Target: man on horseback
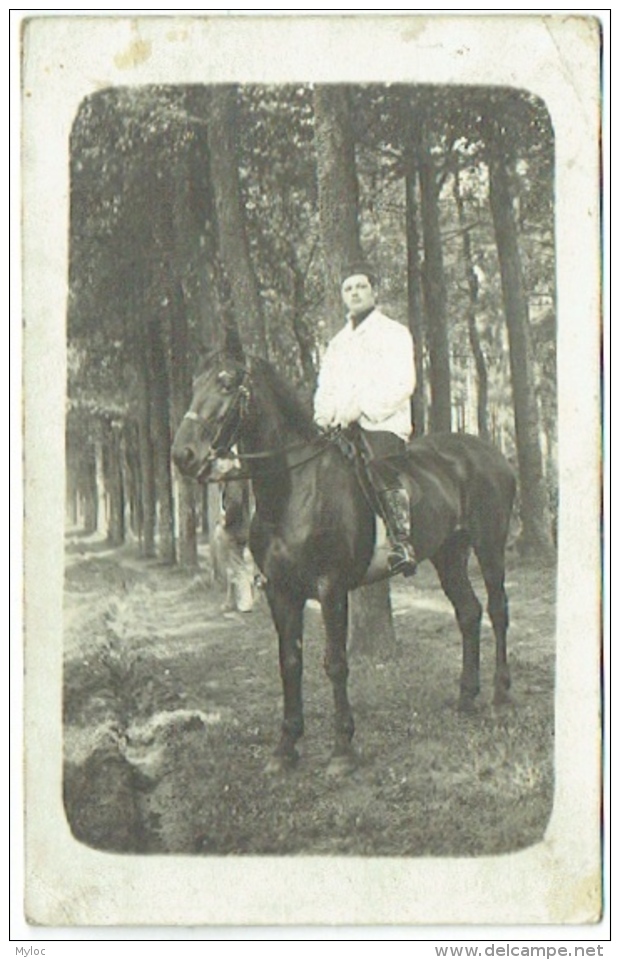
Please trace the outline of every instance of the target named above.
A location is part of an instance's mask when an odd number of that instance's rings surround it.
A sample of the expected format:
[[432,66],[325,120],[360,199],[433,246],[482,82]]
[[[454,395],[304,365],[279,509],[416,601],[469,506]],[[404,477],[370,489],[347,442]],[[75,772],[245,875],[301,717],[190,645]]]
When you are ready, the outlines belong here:
[[347,310],[347,324],[330,342],[323,360],[314,401],[315,421],[322,428],[358,426],[361,451],[368,464],[368,473],[379,502],[390,540],[389,564],[392,572],[410,576],[416,572],[416,560],[411,538],[409,495],[389,458],[403,454],[412,430],[410,401],[415,387],[414,343],[407,328],[379,311],[376,306],[376,281],[374,273],[365,263],[355,263],[346,268],[342,276],[342,297]]

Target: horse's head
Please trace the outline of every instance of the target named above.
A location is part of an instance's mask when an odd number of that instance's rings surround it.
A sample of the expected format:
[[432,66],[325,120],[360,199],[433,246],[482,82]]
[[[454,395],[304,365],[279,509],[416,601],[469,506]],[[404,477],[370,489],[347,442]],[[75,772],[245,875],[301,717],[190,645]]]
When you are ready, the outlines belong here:
[[249,398],[248,377],[246,367],[238,360],[220,354],[206,371],[196,378],[190,407],[177,430],[172,447],[172,458],[182,474],[193,479],[203,481],[222,472],[222,463],[231,463],[233,456],[230,451],[237,439],[245,407]]

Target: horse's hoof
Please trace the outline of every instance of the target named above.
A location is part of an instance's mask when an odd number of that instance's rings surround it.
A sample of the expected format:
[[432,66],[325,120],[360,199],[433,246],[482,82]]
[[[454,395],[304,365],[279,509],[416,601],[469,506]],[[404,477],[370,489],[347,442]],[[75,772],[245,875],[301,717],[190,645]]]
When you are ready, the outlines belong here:
[[506,689],[500,689],[495,692],[493,702],[493,706],[496,710],[500,710],[504,708],[509,708],[514,706],[514,700]]
[[295,768],[300,758],[298,751],[293,749],[292,753],[283,754],[277,753],[271,756],[264,769],[267,774],[273,775],[289,771]]
[[327,776],[336,778],[346,776],[354,772],[357,766],[356,758],[353,752],[343,754],[332,756],[326,769]]

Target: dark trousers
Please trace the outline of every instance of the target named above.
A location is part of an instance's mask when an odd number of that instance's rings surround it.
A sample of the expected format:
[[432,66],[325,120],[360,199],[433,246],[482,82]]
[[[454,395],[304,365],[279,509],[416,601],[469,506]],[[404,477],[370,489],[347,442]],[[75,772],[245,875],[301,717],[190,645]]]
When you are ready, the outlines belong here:
[[389,458],[403,454],[406,448],[406,442],[396,435],[385,431],[368,431],[360,428],[359,435],[374,488],[379,492],[400,488],[401,484],[397,469],[389,462]]
[[400,545],[406,544],[406,554],[397,551],[395,561],[397,569],[402,562],[412,565],[412,569],[405,571],[408,576],[415,571],[415,560],[411,538],[410,493],[403,484],[396,461],[391,458],[397,458],[406,452],[406,443],[399,437],[391,433],[380,431],[365,431],[360,428],[358,439],[366,464],[367,473],[376,495],[380,513],[384,520],[393,549]]

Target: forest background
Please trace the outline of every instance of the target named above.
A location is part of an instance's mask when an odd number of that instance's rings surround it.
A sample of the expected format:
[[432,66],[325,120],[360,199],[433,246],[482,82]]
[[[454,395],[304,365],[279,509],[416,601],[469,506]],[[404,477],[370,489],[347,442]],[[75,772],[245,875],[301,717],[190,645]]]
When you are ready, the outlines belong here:
[[[122,357],[121,365],[115,369],[123,372],[116,380],[114,375],[104,375],[105,366],[113,369],[113,360],[122,355],[122,336],[109,337],[122,326],[121,319],[125,316],[129,318],[129,325],[133,324],[135,333],[138,330],[138,323],[149,321],[155,329],[156,320],[151,314],[151,307],[141,304],[141,312],[132,311],[131,306],[124,301],[124,295],[134,285],[131,276],[125,287],[119,285],[110,302],[104,297],[100,299],[93,294],[91,302],[97,306],[90,319],[86,309],[80,319],[80,310],[75,309],[75,279],[80,269],[75,258],[79,242],[75,224],[81,221],[84,226],[87,211],[85,207],[80,210],[79,200],[76,201],[76,189],[79,177],[76,177],[76,169],[85,161],[80,157],[75,145],[78,141],[79,120],[87,117],[88,111],[98,104],[100,109],[106,104],[113,105],[116,98],[119,104],[123,100],[122,110],[126,109],[125,105],[133,98],[135,108],[138,108],[141,99],[144,106],[138,109],[134,122],[135,149],[131,160],[137,168],[133,173],[134,184],[151,168],[157,156],[162,156],[163,176],[168,176],[172,168],[153,139],[147,144],[146,131],[149,131],[149,138],[156,130],[143,122],[146,117],[153,119],[145,105],[147,94],[165,103],[171,100],[182,101],[182,95],[190,90],[177,87],[142,88],[142,89],[108,91],[84,101],[72,140],[72,271],[69,336],[71,370],[69,395],[70,395],[68,450],[70,459],[76,445],[71,440],[71,433],[76,427],[83,430],[85,454],[88,448],[92,457],[94,447],[98,516],[96,522],[99,530],[104,531],[110,538],[113,531],[110,488],[105,479],[104,456],[109,456],[105,451],[104,433],[110,426],[120,438],[121,457],[120,468],[125,489],[122,490],[127,499],[130,488],[126,450],[129,442],[124,432],[137,428],[137,411],[134,404],[135,371],[146,362],[146,357],[139,355],[139,350],[129,351]],[[522,132],[512,131],[515,142],[508,153],[508,166],[510,171],[511,208],[516,222],[523,280],[527,281],[529,336],[529,355],[532,362],[529,368],[529,377],[526,378],[537,397],[538,408],[538,442],[540,447],[542,472],[548,493],[547,509],[555,510],[556,487],[553,473],[555,468],[553,433],[549,445],[541,419],[543,399],[541,393],[540,374],[532,375],[532,365],[537,366],[541,362],[541,352],[537,350],[539,324],[545,313],[552,326],[542,341],[549,348],[551,390],[555,389],[555,343],[554,318],[553,316],[553,290],[537,303],[536,285],[531,285],[528,280],[527,256],[533,256],[533,260],[537,260],[533,246],[528,246],[528,237],[533,237],[535,218],[524,217],[524,199],[530,190],[525,145],[527,140],[519,141]],[[106,225],[104,231],[107,254],[103,253],[104,242],[101,239],[96,257],[87,258],[93,265],[92,276],[98,272],[95,268],[95,260],[105,261],[107,255],[112,273],[115,271],[121,276],[123,261],[128,250],[134,257],[133,266],[139,261],[148,261],[148,244],[143,245],[138,258],[134,242],[137,236],[145,236],[145,233],[136,229],[140,219],[135,219],[129,207],[125,206],[125,214],[121,219],[119,209],[122,207],[132,178],[129,176],[130,166],[126,166],[119,154],[115,165],[118,185],[121,184],[121,189],[109,192],[118,192],[119,199],[114,200],[109,196],[101,202],[103,184],[107,181],[101,170],[102,159],[96,160],[97,151],[104,146],[107,139],[107,154],[115,154],[122,138],[116,140],[114,130],[105,128],[108,121],[101,119],[100,134],[94,137],[95,125],[84,123],[85,138],[92,161],[92,179],[82,181],[87,186],[89,208],[96,214],[99,203],[99,214],[102,206],[107,206],[107,214],[99,222],[117,223],[113,230]],[[508,319],[504,315],[504,291],[498,253],[493,250],[498,246],[490,207],[490,167],[482,161],[471,166],[478,166],[482,173],[479,194],[485,212],[485,225],[472,223],[473,232],[469,231],[479,244],[479,225],[488,231],[485,243],[491,254],[494,270],[489,269],[489,264],[477,264],[478,304],[480,306],[476,317],[478,330],[483,340],[489,375],[492,377],[498,372],[491,369],[499,359],[490,352],[484,342],[490,335],[483,329],[484,313],[482,311],[483,296],[495,300],[493,319],[499,336],[499,331]],[[460,429],[461,422],[456,418],[462,415],[456,413],[455,390],[459,372],[455,336],[459,328],[462,336],[465,328],[463,324],[463,305],[468,297],[468,282],[463,280],[463,274],[455,268],[459,249],[449,235],[450,231],[442,227],[441,232],[443,267],[448,279],[446,294],[450,310],[447,312],[450,350],[451,417],[454,416],[455,429]],[[504,395],[502,405],[506,423],[498,425],[493,423],[493,415],[489,416],[492,439],[499,444],[518,467],[514,404],[513,400],[509,357],[510,342],[507,330],[501,335],[501,358],[504,364]],[[409,322],[409,306],[413,298],[409,296],[409,279],[403,280],[402,272],[405,261],[393,262],[387,255],[378,258],[383,275],[381,303],[394,316],[404,321]],[[372,209],[373,202],[376,208],[378,195],[369,199],[368,183],[364,178],[362,159],[368,147],[367,139],[363,142],[356,135],[356,157],[354,157],[358,182],[358,227],[364,251],[373,258],[379,252],[379,244],[384,241],[380,238],[376,244],[373,233],[368,228],[376,214]],[[313,280],[328,287],[328,264],[324,263],[326,242],[321,225],[321,208],[319,188],[321,183],[317,140],[317,146],[308,149],[309,153],[313,154],[314,174],[314,223],[318,223],[318,241],[312,264],[308,271],[308,284]],[[199,332],[199,306],[190,291],[191,281],[188,276],[193,272],[188,262],[183,269],[183,292],[186,300],[191,350],[195,351],[188,365],[190,370],[200,365],[197,361],[198,346],[204,341],[203,333]],[[324,304],[310,304],[306,316],[315,320],[313,366],[316,367],[320,360],[321,349],[331,330],[332,322],[336,328],[343,321],[340,309],[334,318]],[[428,311],[430,298],[427,291],[422,289],[422,268],[427,267],[427,279],[433,272],[429,265],[422,221],[421,178],[418,170],[418,183],[415,191],[416,217],[418,227],[418,267],[419,267],[418,291],[421,291],[421,306]],[[446,174],[445,167],[442,165],[441,138],[430,148],[435,160],[436,184],[439,186],[439,205],[441,220],[445,224],[448,219],[447,212],[454,201],[450,198],[450,174]],[[544,106],[527,95],[522,97],[518,93],[488,88],[476,92],[473,87],[464,92],[479,96],[479,103],[486,98],[488,101],[499,94],[508,100],[522,101],[542,113],[543,125],[546,127],[545,139],[552,152],[552,135]],[[421,423],[418,413],[417,430],[431,428],[433,392],[430,379],[433,365],[429,340],[423,349],[424,371],[427,374],[423,396],[425,407],[426,424]],[[176,486],[176,478],[172,477],[173,509],[171,515],[173,523],[175,562],[182,561],[181,546],[185,537],[178,521],[183,514],[179,512],[179,502],[182,494]],[[145,554],[144,527],[140,534],[139,513],[132,515],[131,499],[123,505],[124,539],[137,539],[140,549]],[[279,319],[274,322],[276,315],[273,303],[268,300],[269,285],[260,287],[261,308],[266,313],[270,352],[274,350],[274,326],[277,325],[281,332],[286,330],[284,323],[279,324]],[[151,550],[164,558],[166,538],[161,536],[164,526],[161,518],[165,516],[165,500],[156,495],[155,521],[154,521],[154,543]],[[69,470],[68,498],[67,497],[68,517],[71,518],[71,510],[76,509],[78,519],[83,522],[87,513],[88,496],[81,491],[76,499],[72,498],[72,477],[76,476],[72,463]],[[258,229],[249,219],[249,205],[242,210],[255,272],[259,273],[258,261],[267,248],[264,248],[258,258],[256,235],[251,232]],[[420,96],[433,92],[443,94],[453,93],[459,102],[457,112],[466,104],[461,95],[462,91],[452,88],[452,91],[437,88],[407,87],[408,93]],[[534,187],[545,195],[548,208],[553,206],[553,167],[548,165],[544,188],[540,179]],[[477,416],[476,399],[477,388],[466,396],[466,428],[476,430],[474,416]],[[214,295],[219,294],[223,306],[234,307],[231,279],[224,275],[222,284],[223,291],[212,287]],[[312,382],[311,377],[307,382],[303,374],[301,354],[291,361],[290,373],[310,394],[312,388],[306,385]],[[395,176],[393,191],[395,196],[398,196],[400,210],[396,217],[401,217],[406,208],[406,194],[403,192],[404,177],[401,176],[401,186],[398,185],[398,175]],[[96,339],[104,340],[107,336],[110,357],[105,364],[97,364]],[[547,248],[544,270],[548,280],[554,276],[553,243],[550,244],[547,237],[544,246]],[[505,122],[503,133],[507,147],[513,117],[511,117],[511,109],[503,114]],[[350,101],[354,103],[371,89],[367,87],[356,87],[349,91]],[[252,92],[265,93],[265,89],[242,87],[238,92],[242,103]],[[211,259],[205,270],[224,270],[221,250],[218,249],[218,265]],[[186,136],[187,141],[199,139],[198,128],[206,125],[196,122],[194,131],[191,126]],[[246,197],[247,172],[239,165],[240,187]],[[562,115],[558,124],[558,138],[567,132],[565,118]],[[254,127],[238,130],[238,139],[242,144]],[[560,220],[567,227],[566,204],[562,201],[559,208],[562,213]],[[116,261],[121,265],[119,270],[113,263],[113,245],[120,240]],[[155,433],[155,422],[150,423],[147,435],[153,445]],[[399,220],[400,244],[402,250],[405,239],[402,219]],[[159,188],[155,193],[155,202],[150,213],[163,201]],[[124,126],[128,128],[133,124],[129,115],[118,125],[117,130]],[[156,322],[161,325],[160,328],[166,334],[166,325],[169,321],[162,317]],[[269,354],[285,372],[286,368],[279,361],[280,353]],[[389,294],[395,294],[400,285],[400,307]],[[555,417],[554,401],[551,402],[551,424],[554,426]],[[547,209],[546,224],[549,227],[554,215]],[[458,300],[462,309],[458,316],[452,306]],[[467,198],[465,208],[472,210],[473,198]],[[130,231],[123,233],[122,223],[130,223]],[[521,505],[519,505],[518,530],[521,532]],[[560,238],[566,254],[565,244],[566,228]],[[170,306],[162,300],[162,316]],[[553,117],[558,121],[557,102],[554,105]],[[222,324],[216,334],[219,341],[223,335]],[[490,398],[489,411],[493,410],[493,405],[497,403],[493,397]],[[384,146],[394,148],[398,145],[388,140]],[[388,91],[396,88],[381,88],[381,92],[387,97]],[[298,348],[294,342],[290,356],[293,357]],[[179,125],[187,123],[187,118],[178,117]],[[91,337],[88,334],[87,322],[92,322]],[[574,728],[571,748],[574,755],[575,729]],[[154,297],[156,286],[147,282]],[[149,398],[150,414],[153,415],[153,400]],[[541,215],[536,222],[539,226],[546,220]],[[198,508],[196,516],[199,526],[202,519]],[[430,108],[430,121],[438,120]],[[458,277],[458,286],[451,285],[453,277]],[[89,281],[85,274],[81,279],[86,287]],[[94,236],[89,239],[93,250],[96,242]],[[583,303],[578,295],[568,299]],[[131,347],[130,337],[125,341],[125,347]],[[571,202],[577,201],[578,208],[579,190]],[[309,99],[313,100],[314,91],[309,89]],[[139,187],[147,192],[146,181]],[[213,337],[207,336],[208,345],[213,343]],[[105,388],[100,390],[99,374]],[[220,226],[217,221],[210,223],[210,227]],[[145,161],[145,166],[140,168],[140,157]],[[560,200],[568,194],[560,190]],[[526,542],[521,535],[518,542],[522,545]],[[562,174],[560,185],[567,186]],[[313,112],[312,124],[318,124]],[[401,126],[399,136],[404,136],[404,129]],[[506,71],[499,71],[505,81]],[[156,487],[161,487],[160,480],[155,480]],[[483,139],[478,137],[478,143],[482,147]],[[462,145],[460,142],[456,148],[460,152]],[[132,271],[127,266],[125,276]],[[138,321],[139,312],[142,313],[142,320]],[[259,282],[264,282],[262,277],[258,276]],[[422,336],[428,337],[428,329]],[[153,342],[149,332],[149,344]],[[116,312],[119,304],[123,309]],[[142,146],[137,148],[142,137]],[[564,731],[564,740],[569,735]],[[83,425],[77,426],[81,418]],[[137,128],[142,125],[142,130],[138,132]],[[167,355],[166,364],[171,362]],[[208,88],[202,88],[205,95]],[[541,529],[547,529],[545,522]],[[216,237],[219,248],[220,238]],[[383,141],[381,141],[381,151],[383,151]],[[541,262],[536,267],[541,270]],[[139,299],[139,291],[134,296]],[[220,314],[220,322],[225,314]],[[95,356],[88,358],[89,352]],[[171,409],[170,398],[167,405]],[[277,306],[282,307],[284,300]],[[383,177],[378,180],[383,184]],[[566,280],[565,272],[562,283]],[[106,351],[101,350],[102,357]],[[487,142],[485,149],[490,148]],[[205,317],[208,311],[204,308]],[[142,274],[142,282],[146,282]],[[80,413],[78,407],[83,406]]]
[[[70,256],[68,335],[67,518],[86,532],[104,531],[111,546],[135,539],[142,555],[185,566],[197,564],[197,533],[208,528],[208,495],[174,474],[170,459],[171,438],[190,400],[192,380],[209,350],[233,345],[270,360],[311,401],[325,343],[343,324],[338,281],[342,264],[364,255],[379,271],[381,309],[410,327],[416,350],[417,386],[411,405],[416,434],[449,430],[475,432],[496,444],[514,465],[520,479],[515,534],[520,553],[548,558],[553,553],[557,518],[555,257],[554,252],[554,137],[545,103],[525,92],[511,89],[373,85],[223,85],[211,86],[153,86],[106,89],[83,100],[71,133]],[[385,617],[385,588],[378,587],[361,618]]]

